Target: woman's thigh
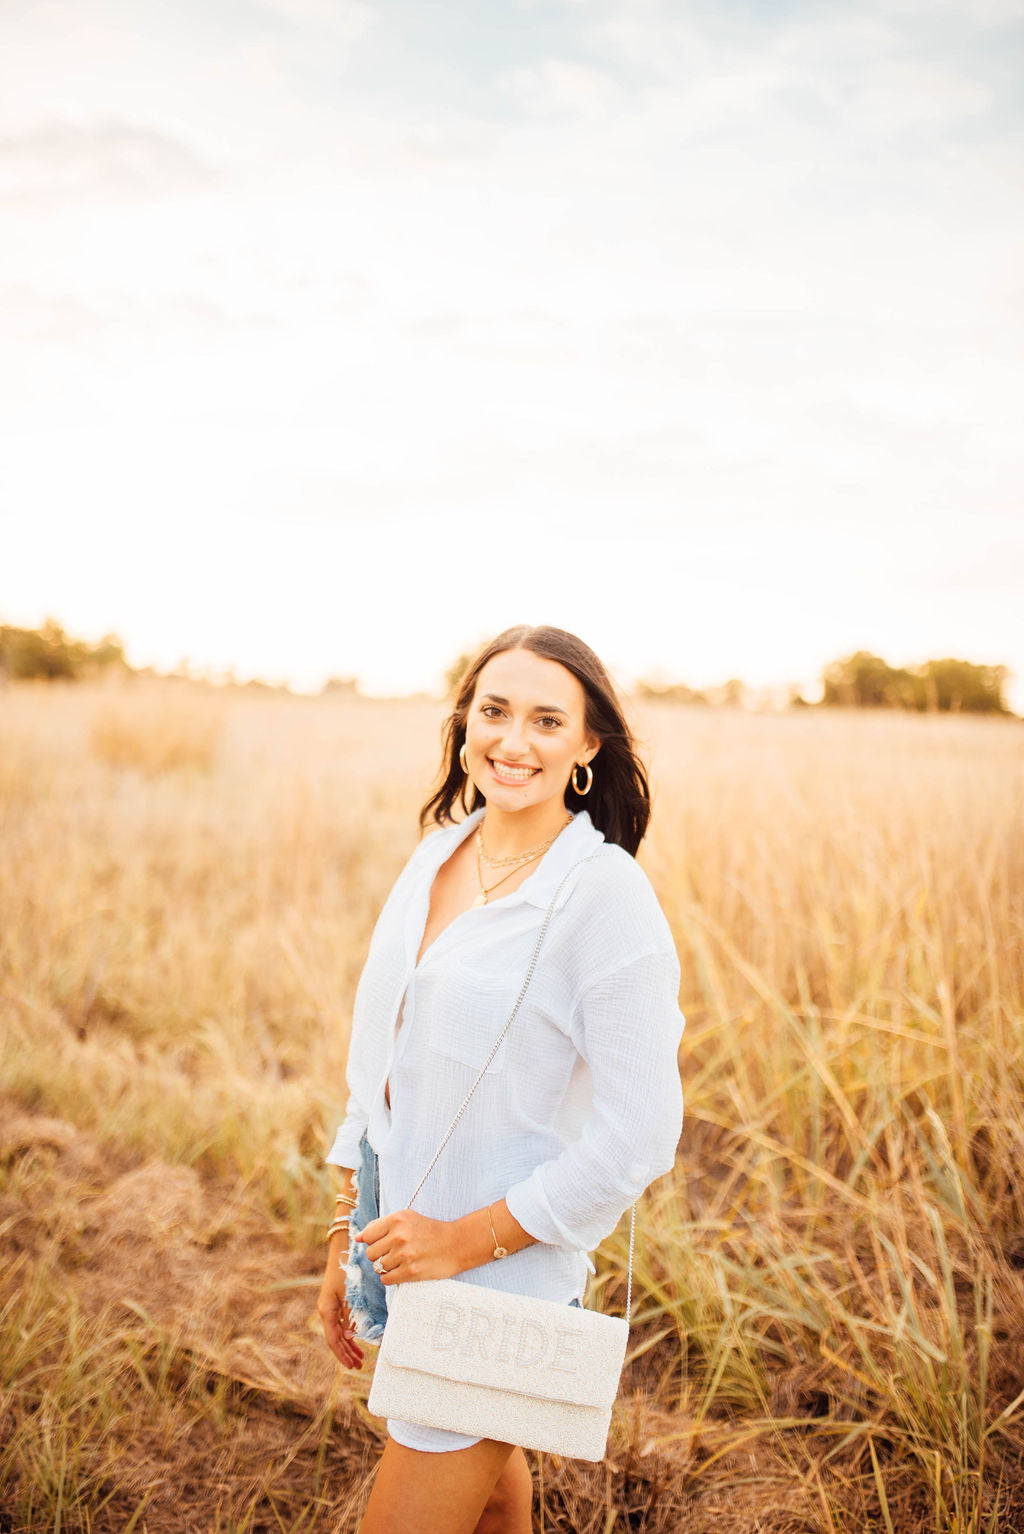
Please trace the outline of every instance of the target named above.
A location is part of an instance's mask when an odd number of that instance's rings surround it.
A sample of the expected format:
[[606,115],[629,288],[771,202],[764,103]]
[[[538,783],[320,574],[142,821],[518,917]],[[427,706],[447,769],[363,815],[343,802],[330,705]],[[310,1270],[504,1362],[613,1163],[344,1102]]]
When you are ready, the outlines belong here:
[[513,1449],[511,1445],[485,1439],[465,1449],[439,1453],[412,1450],[388,1438],[360,1528],[360,1534],[472,1534]]
[[532,1534],[532,1518],[533,1486],[532,1475],[523,1450],[516,1447],[507,1460],[473,1534]]

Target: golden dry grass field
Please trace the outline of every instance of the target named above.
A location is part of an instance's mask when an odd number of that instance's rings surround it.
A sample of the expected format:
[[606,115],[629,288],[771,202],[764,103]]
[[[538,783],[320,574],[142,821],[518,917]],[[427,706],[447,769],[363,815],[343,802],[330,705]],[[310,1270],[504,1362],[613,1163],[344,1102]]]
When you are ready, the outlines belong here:
[[[764,1534],[986,1534],[1024,1531],[1024,730],[1018,722],[801,711],[778,717],[648,706],[635,714],[657,790],[653,829],[641,855],[678,939],[687,1027],[680,1058],[688,1111],[676,1169],[641,1207],[633,1352],[604,1465],[534,1457],[538,1531]],[[9,687],[0,701],[0,1530],[244,1534],[353,1530],[382,1429],[365,1411],[366,1379],[340,1373],[318,1337],[314,1308],[331,1187],[320,1158],[340,1112],[350,1003],[376,912],[415,839],[415,815],[435,768],[441,705],[257,696],[142,683],[125,689]],[[608,1308],[621,1300],[625,1228],[607,1243],[598,1266]]]

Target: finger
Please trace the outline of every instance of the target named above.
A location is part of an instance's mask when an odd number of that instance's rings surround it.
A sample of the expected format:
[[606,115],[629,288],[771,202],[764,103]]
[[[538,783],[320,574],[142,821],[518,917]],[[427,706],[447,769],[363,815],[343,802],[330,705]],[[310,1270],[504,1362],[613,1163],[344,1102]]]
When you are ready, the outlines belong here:
[[341,1363],[346,1367],[358,1370],[362,1367],[364,1357],[363,1352],[351,1334],[342,1333],[335,1353]]
[[381,1240],[387,1233],[387,1221],[383,1218],[378,1218],[368,1223],[362,1230],[353,1230],[352,1233],[356,1240],[370,1243]]
[[352,1327],[338,1316],[324,1318],[324,1330],[326,1339],[331,1350],[344,1366],[358,1369],[362,1366],[364,1354],[355,1337]]
[[332,1352],[342,1366],[349,1369],[361,1370],[363,1362],[363,1354],[352,1341],[343,1338],[333,1344],[329,1344]]
[[372,1264],[382,1257],[385,1266],[389,1266],[389,1253],[391,1262],[399,1260],[397,1251],[390,1236],[385,1235],[366,1247],[366,1254]]
[[366,1256],[377,1276],[383,1278],[384,1273],[401,1262],[401,1255],[385,1238],[366,1248]]

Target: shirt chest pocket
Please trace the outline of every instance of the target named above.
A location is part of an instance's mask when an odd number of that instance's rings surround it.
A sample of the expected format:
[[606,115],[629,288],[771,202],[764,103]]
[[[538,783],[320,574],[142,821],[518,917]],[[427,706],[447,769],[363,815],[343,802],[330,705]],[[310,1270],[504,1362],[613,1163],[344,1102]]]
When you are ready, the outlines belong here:
[[[490,1063],[488,1059],[518,997],[522,981],[461,958],[453,958],[432,977],[431,996],[421,998],[428,1008],[430,1044],[440,1053],[478,1072],[487,1064],[487,1074],[495,1074],[504,1070],[508,1054],[508,1035],[503,1039]],[[511,1026],[515,1030],[522,1019],[522,1011]]]

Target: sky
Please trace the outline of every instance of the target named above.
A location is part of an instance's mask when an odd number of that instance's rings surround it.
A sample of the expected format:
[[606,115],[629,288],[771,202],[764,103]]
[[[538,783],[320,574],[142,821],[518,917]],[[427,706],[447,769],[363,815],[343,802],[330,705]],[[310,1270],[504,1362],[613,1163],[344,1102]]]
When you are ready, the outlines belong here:
[[51,614],[76,636],[121,635],[132,662],[318,686],[327,675],[357,676],[366,692],[435,690],[452,659],[512,623],[556,623],[586,638],[620,678],[813,686],[826,662],[866,647],[898,666],[947,655],[1012,667],[1011,702],[1024,710],[1024,0],[192,0],[3,0],[0,4],[0,621],[33,626]]

